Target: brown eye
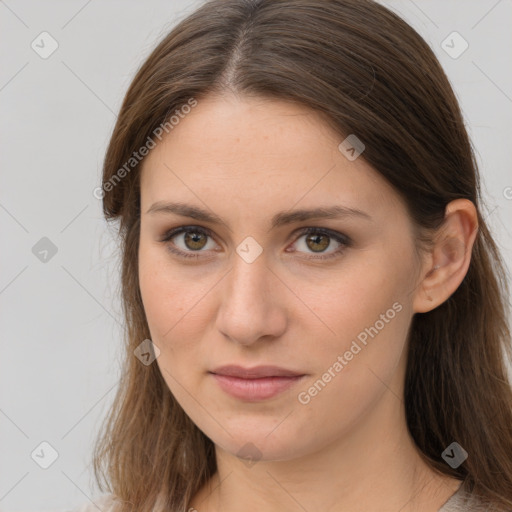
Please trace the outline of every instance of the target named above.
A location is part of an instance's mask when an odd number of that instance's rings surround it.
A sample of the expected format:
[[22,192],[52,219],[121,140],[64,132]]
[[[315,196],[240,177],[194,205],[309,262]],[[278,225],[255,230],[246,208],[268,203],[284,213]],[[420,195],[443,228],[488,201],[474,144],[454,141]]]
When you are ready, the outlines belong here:
[[207,236],[203,233],[197,232],[188,232],[184,234],[184,242],[187,248],[194,250],[199,250],[203,248],[206,244],[207,240]]
[[[318,256],[309,256],[309,258],[318,260],[327,259],[339,256],[344,252],[344,250],[352,245],[352,240],[347,236],[340,233],[323,228],[306,228],[301,231],[301,234],[294,244],[295,248],[293,252],[318,253]],[[325,251],[333,245],[334,250]],[[331,244],[334,239],[335,245]],[[304,237],[304,241],[300,240]]]
[[[304,228],[294,244],[298,246],[292,251],[286,252],[303,252],[311,254],[317,253],[318,256],[306,256],[306,258],[320,260],[324,260],[339,256],[344,252],[344,250],[352,245],[352,240],[347,236],[337,232],[323,228]],[[167,249],[172,253],[185,258],[199,258],[203,252],[208,252],[207,250],[215,250],[216,245],[210,232],[206,229],[194,226],[186,226],[173,229],[167,233],[161,241],[167,243]],[[212,246],[208,246],[209,239],[211,239]],[[332,246],[333,250],[327,251]],[[300,240],[304,237],[304,241]],[[337,246],[333,244],[333,240]]]
[[306,239],[306,243],[309,248],[315,252],[320,252],[324,250],[329,247],[330,243],[329,238],[321,233],[316,235],[308,235]]
[[174,229],[167,233],[161,241],[167,243],[167,249],[172,253],[183,257],[196,258],[200,257],[204,249],[214,249],[216,245],[214,242],[212,247],[207,247],[208,243],[208,239],[212,238],[209,232],[202,228],[191,226],[187,226]]

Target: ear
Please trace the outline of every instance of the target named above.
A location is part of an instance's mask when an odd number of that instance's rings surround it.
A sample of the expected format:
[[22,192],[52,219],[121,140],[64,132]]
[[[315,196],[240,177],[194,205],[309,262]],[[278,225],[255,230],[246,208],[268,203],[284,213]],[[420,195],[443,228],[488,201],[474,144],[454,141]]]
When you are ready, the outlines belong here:
[[413,311],[421,313],[431,311],[444,302],[454,293],[464,279],[470,264],[473,245],[477,235],[478,225],[478,218],[475,206],[469,199],[458,199],[450,202],[446,207],[444,222],[434,237],[434,243],[422,270],[423,277],[416,290],[413,302]]

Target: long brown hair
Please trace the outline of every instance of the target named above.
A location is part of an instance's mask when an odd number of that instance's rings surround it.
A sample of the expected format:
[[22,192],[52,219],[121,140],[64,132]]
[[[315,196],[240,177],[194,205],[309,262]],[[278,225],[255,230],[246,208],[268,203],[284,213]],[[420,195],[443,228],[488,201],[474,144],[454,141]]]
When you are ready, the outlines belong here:
[[[448,202],[458,198],[470,199],[477,207],[479,228],[468,273],[454,294],[434,311],[414,315],[411,326],[404,398],[408,428],[424,459],[437,471],[466,481],[471,491],[499,506],[512,508],[512,392],[506,366],[512,357],[508,316],[508,289],[506,269],[484,219],[477,164],[456,97],[446,76],[428,44],[396,14],[372,0],[213,0],[204,4],[176,26],[154,50],[137,73],[125,97],[105,156],[103,174],[103,209],[106,220],[118,220],[122,259],[122,294],[125,319],[126,357],[116,398],[95,445],[94,469],[101,491],[108,490],[120,499],[120,511],[150,512],[156,505],[171,511],[185,510],[194,494],[216,471],[214,444],[191,421],[169,391],[156,363],[144,366],[133,354],[135,348],[150,335],[139,290],[138,255],[140,216],[140,163],[131,160],[134,152],[154,138],[160,126],[169,121],[169,114],[210,94],[228,92],[296,102],[319,113],[340,135],[355,134],[366,146],[362,157],[388,180],[405,201],[418,231],[439,228]],[[440,455],[455,440],[470,454],[464,463],[453,470]]]

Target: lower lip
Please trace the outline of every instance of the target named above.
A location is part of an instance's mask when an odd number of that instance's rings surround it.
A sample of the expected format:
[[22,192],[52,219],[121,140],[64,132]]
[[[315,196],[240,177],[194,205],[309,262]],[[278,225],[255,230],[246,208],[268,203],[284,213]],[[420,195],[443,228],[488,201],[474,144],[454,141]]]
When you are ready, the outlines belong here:
[[287,377],[269,377],[254,379],[247,379],[224,375],[212,374],[221,388],[227,393],[236,398],[247,401],[258,401],[271,398],[283,392],[288,389],[305,376]]

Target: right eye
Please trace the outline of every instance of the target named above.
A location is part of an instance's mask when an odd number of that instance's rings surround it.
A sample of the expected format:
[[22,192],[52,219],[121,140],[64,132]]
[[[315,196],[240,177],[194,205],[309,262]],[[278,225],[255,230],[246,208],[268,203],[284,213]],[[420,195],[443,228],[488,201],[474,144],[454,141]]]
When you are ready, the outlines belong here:
[[[161,241],[167,243],[167,249],[172,253],[185,258],[196,258],[200,257],[200,252],[206,252],[201,250],[206,247],[208,243],[207,239],[211,237],[211,233],[206,229],[195,226],[181,226],[166,233]],[[179,236],[182,235],[181,242],[182,247],[177,246],[177,242],[171,242],[171,240],[177,238],[180,242]]]

